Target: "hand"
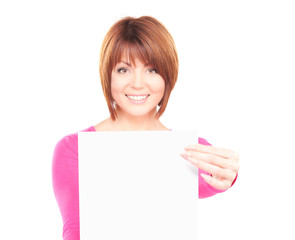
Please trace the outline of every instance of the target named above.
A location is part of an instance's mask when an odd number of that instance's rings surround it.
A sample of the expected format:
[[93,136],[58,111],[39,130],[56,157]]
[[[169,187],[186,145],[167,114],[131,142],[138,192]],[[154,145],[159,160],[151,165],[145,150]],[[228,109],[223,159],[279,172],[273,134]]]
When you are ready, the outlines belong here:
[[232,150],[199,144],[191,145],[184,148],[186,151],[180,155],[199,168],[211,174],[211,176],[203,174],[201,174],[202,178],[210,185],[215,188],[221,190],[225,190],[231,187],[232,184],[235,179],[237,174],[240,167],[239,162],[239,155]]

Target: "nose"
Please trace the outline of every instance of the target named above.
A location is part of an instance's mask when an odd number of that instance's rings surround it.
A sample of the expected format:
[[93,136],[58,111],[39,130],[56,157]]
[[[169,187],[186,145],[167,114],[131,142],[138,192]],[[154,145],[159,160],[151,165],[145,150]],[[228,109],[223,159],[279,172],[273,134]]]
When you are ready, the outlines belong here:
[[139,72],[135,72],[132,78],[131,86],[136,89],[141,89],[144,85],[144,76]]

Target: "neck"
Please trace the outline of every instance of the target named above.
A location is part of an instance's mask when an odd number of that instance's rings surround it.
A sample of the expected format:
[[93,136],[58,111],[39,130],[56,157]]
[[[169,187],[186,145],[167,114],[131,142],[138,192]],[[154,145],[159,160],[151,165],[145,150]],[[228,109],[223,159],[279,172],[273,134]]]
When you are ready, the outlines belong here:
[[160,120],[156,118],[156,111],[154,111],[150,114],[147,116],[139,116],[141,117],[130,116],[121,112],[122,111],[117,111],[117,119],[110,124],[112,124],[112,128],[116,131],[141,131],[162,130],[170,130],[164,126],[160,121]]

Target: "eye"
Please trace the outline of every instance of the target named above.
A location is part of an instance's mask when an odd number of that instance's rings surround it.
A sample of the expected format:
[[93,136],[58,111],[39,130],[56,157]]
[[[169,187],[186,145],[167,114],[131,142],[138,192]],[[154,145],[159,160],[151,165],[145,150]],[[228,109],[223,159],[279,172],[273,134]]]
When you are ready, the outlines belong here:
[[149,73],[153,73],[153,74],[157,73],[157,70],[155,69],[149,69],[148,71]]
[[125,73],[129,70],[125,68],[124,68],[120,68],[116,71],[119,73]]

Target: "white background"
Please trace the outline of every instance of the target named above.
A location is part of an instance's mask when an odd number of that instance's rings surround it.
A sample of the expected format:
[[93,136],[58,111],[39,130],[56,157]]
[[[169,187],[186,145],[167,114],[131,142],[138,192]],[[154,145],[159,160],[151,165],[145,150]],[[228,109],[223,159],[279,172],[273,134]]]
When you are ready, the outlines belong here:
[[1,188],[0,209],[1,239],[62,239],[62,221],[53,193],[51,179],[51,163],[54,146],[60,138],[96,124],[109,116],[101,89],[98,69],[99,51],[102,40],[110,26],[122,17],[130,15],[137,17],[144,15],[154,16],[166,26],[174,38],[179,53],[180,69],[178,81],[162,120],[167,127],[174,129],[198,129],[199,134],[215,146],[230,148],[240,153],[241,170],[235,186],[225,193],[200,202],[200,239],[271,239],[295,239],[295,234],[290,227],[294,225],[294,143],[294,110],[295,50],[295,9],[292,1],[264,1],[260,0],[238,1],[151,1],[39,1],[7,1],[0,2],[0,79],[1,127],[0,174]]

